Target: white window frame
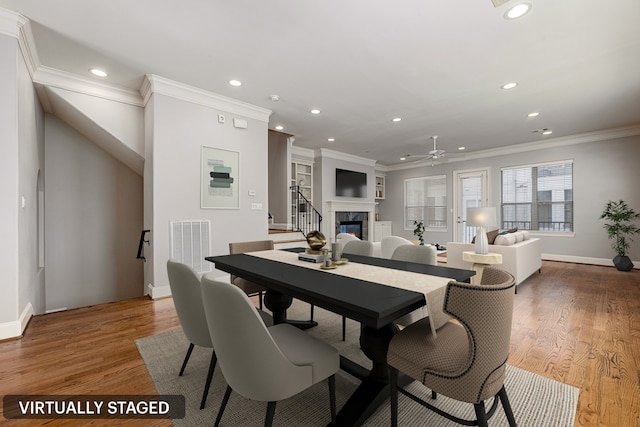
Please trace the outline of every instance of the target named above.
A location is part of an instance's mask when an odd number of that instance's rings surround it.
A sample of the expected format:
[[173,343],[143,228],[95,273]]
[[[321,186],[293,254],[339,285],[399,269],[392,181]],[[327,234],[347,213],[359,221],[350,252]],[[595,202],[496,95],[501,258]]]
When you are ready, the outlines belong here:
[[[575,233],[575,223],[574,174],[575,170],[573,160],[561,160],[550,162],[522,165],[501,168],[500,185],[500,206],[501,228],[512,228],[505,224],[505,220],[504,209],[505,205],[509,205],[528,204],[525,202],[509,202],[505,203],[504,182],[504,172],[509,170],[522,169],[529,169],[570,164],[572,169],[571,174],[571,200],[546,201],[538,200],[539,191],[537,189],[538,181],[531,183],[532,187],[531,192],[531,225],[538,224],[537,213],[538,212],[536,206],[548,202],[550,206],[564,204],[566,209],[566,204],[570,202],[571,206],[571,221],[562,221],[570,224],[570,230],[566,230],[566,226],[561,229],[556,230],[548,229],[540,229],[539,225],[535,229],[531,228],[530,231],[537,234],[549,234],[557,236],[573,236]],[[528,229],[523,227],[517,227],[521,229]],[[531,178],[534,180],[537,176]],[[567,188],[562,191],[566,192]]]
[[[438,219],[432,219],[432,222],[440,221],[444,224],[440,226],[434,226],[426,221],[425,224],[425,231],[447,231],[448,227],[447,202],[447,175],[442,175],[428,176],[416,178],[404,179],[404,215],[404,230],[414,230],[415,226],[413,224],[414,219],[408,219],[408,207],[421,208],[424,210],[431,208],[443,208],[442,218]],[[408,185],[419,181],[422,182],[437,181],[444,180],[444,196],[429,194],[423,196],[423,200],[428,200],[429,197],[443,197],[443,205],[428,204],[409,206],[407,202]],[[427,186],[427,191],[429,191],[429,186]],[[421,220],[425,221],[425,218]]]

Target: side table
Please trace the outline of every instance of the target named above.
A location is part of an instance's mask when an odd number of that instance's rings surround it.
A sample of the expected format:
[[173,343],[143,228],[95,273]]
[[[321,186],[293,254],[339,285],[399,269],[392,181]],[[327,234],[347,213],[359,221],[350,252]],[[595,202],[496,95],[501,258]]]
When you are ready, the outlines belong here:
[[471,278],[471,284],[481,284],[481,281],[484,268],[488,265],[501,264],[502,262],[502,254],[495,253],[479,254],[472,251],[464,251],[462,255],[464,261],[473,262],[472,269],[476,271],[476,275]]

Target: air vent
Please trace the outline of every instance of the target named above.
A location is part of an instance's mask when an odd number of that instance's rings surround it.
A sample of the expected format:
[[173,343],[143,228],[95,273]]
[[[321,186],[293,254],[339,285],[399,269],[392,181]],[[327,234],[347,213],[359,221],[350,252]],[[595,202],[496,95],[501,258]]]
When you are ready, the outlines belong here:
[[211,254],[210,233],[210,220],[177,220],[175,221],[170,221],[170,256],[171,258],[190,266],[198,273],[205,273],[213,270],[212,264],[203,258]]

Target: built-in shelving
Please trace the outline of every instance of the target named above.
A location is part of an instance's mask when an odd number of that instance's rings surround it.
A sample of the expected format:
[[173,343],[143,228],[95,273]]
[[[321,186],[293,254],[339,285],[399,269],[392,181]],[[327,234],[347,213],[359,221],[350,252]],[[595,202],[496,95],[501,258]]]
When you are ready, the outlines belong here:
[[375,199],[380,200],[385,199],[385,176],[383,175],[376,175],[376,179],[375,194]]

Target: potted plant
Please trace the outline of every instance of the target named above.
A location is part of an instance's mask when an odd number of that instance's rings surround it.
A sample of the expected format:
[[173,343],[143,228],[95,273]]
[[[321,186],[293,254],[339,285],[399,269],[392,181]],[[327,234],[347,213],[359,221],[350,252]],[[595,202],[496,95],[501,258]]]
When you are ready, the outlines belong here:
[[424,223],[421,221],[414,220],[414,227],[415,225],[414,232],[413,230],[414,235],[418,237],[420,242],[420,245],[424,245],[423,235],[425,230]]
[[613,259],[614,264],[619,271],[630,271],[633,267],[633,263],[627,255],[634,234],[640,233],[640,228],[631,222],[640,219],[640,213],[637,213],[622,200],[616,202],[610,201],[606,204],[603,212],[599,218],[607,221],[604,226],[607,231],[609,239],[614,239],[614,243],[612,243],[612,248],[617,254]]

